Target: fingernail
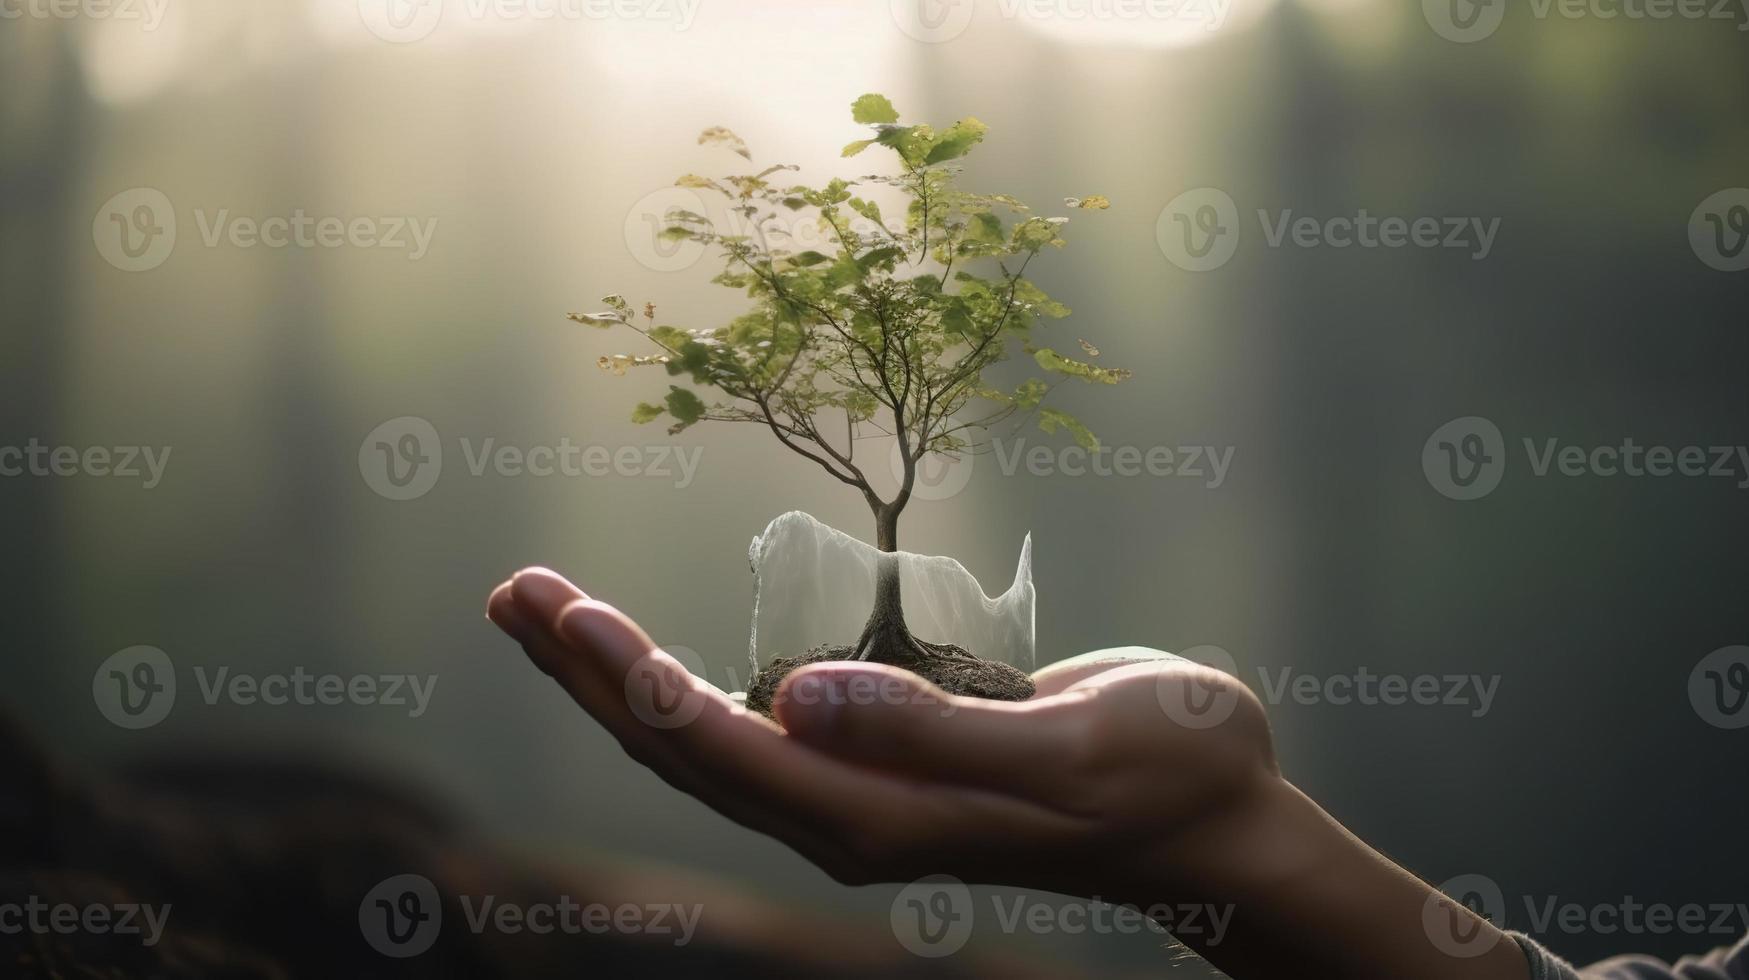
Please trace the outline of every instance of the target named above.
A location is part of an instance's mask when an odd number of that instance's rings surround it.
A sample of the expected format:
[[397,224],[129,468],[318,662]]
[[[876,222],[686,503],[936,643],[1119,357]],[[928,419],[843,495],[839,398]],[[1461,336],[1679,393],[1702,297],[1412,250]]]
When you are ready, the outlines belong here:
[[787,729],[804,735],[825,735],[837,727],[846,698],[847,689],[843,678],[838,675],[822,672],[811,672],[795,679],[786,685],[779,701],[780,713]]
[[578,591],[555,573],[544,569],[530,569],[517,573],[512,582],[512,594],[518,608],[529,620],[545,629],[554,629],[559,614],[570,602],[579,597]]

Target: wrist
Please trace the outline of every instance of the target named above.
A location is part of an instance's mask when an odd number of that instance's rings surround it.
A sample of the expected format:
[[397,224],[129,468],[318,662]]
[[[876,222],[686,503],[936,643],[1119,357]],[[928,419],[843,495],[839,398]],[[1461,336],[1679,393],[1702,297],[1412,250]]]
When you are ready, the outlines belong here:
[[1163,845],[1145,863],[1147,901],[1202,907],[1202,920],[1227,923],[1219,932],[1177,934],[1180,940],[1235,978],[1286,975],[1398,978],[1412,976],[1422,980],[1525,980],[1529,969],[1519,945],[1466,908],[1449,900],[1360,841],[1284,778],[1271,774]]

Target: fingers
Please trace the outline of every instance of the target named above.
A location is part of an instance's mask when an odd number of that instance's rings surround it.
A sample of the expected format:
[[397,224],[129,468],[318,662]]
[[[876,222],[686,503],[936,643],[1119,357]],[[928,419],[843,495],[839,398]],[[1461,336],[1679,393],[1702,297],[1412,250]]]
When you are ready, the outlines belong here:
[[[1026,800],[959,785],[932,784],[877,771],[817,750],[738,704],[660,651],[637,625],[611,606],[589,599],[557,575],[538,569],[520,573],[509,587],[509,608],[496,592],[488,608],[494,619],[525,643],[531,657],[546,670],[635,757],[677,786],[739,823],[775,836],[845,883],[901,880],[940,871],[938,855],[972,863],[994,847],[1004,854],[1082,830],[1081,824]],[[991,866],[1012,869],[1004,857]]]
[[509,591],[515,614],[506,614],[496,596],[491,606],[511,629],[527,628],[534,636],[529,653],[640,762],[734,821],[779,838],[844,882],[885,880],[909,859],[926,852],[928,835],[961,821],[947,812],[953,801],[943,794],[928,798],[915,787],[848,766],[799,745],[762,716],[751,714],[657,649],[640,628],[613,607],[588,599],[553,573],[537,569],[518,574]]
[[912,778],[1012,795],[1071,816],[1075,815],[1080,749],[1088,744],[1087,713],[1078,711],[1075,697],[1017,703],[951,696],[911,672],[876,663],[813,664],[788,676],[774,701],[780,722],[794,738],[842,760]]
[[1084,680],[1115,669],[1140,663],[1152,663],[1182,659],[1173,654],[1147,647],[1130,646],[1097,650],[1063,660],[1036,671],[1033,676],[1036,689],[1035,699],[1057,694]]

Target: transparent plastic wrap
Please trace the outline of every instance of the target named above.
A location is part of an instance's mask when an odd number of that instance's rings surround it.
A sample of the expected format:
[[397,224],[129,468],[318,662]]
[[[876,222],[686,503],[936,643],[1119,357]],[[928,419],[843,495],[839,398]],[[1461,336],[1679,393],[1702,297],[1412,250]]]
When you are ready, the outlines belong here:
[[[776,657],[792,657],[823,644],[853,644],[868,621],[875,595],[877,567],[883,554],[871,545],[821,523],[805,512],[793,511],[777,517],[752,542],[749,554],[756,585],[749,658],[755,675]],[[1034,667],[1034,589],[1031,573],[1031,535],[1023,540],[1014,581],[1004,593],[992,599],[960,563],[950,558],[897,552],[905,623],[916,637],[936,643],[954,644],[983,659],[1003,662],[1029,673]]]

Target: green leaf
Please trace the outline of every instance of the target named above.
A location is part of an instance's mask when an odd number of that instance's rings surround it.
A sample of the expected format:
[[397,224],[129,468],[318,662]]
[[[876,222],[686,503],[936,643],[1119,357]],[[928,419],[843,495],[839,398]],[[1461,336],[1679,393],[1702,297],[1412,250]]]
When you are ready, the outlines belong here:
[[573,313],[567,314],[567,318],[577,323],[604,329],[621,325],[625,322],[616,311],[606,311],[599,313],[588,314],[582,313]]
[[1048,245],[1061,246],[1063,241],[1057,234],[1057,224],[1048,219],[1034,216],[1027,219],[1014,227],[1012,234],[1013,245],[1019,250],[1036,251]]
[[699,421],[706,412],[706,406],[692,391],[675,386],[670,386],[670,390],[665,400],[667,410],[676,420],[676,424],[669,429],[669,434],[676,434]]
[[830,257],[816,250],[808,250],[797,254],[791,260],[795,265],[803,267],[810,267],[825,262],[830,261]]
[[1043,348],[1037,348],[1032,351],[1035,361],[1044,370],[1082,379],[1091,383],[1112,385],[1128,379],[1131,375],[1130,371],[1122,369],[1109,369],[1066,358],[1054,351]]
[[1039,406],[1051,387],[1041,379],[1029,379],[1018,386],[1011,397],[1013,404],[1023,411],[1029,411]]
[[900,249],[890,246],[869,251],[856,260],[858,264],[864,271],[878,267],[882,267],[890,271],[894,262],[904,254]]
[[955,301],[944,310],[940,317],[940,324],[944,331],[957,337],[969,337],[976,333],[973,322],[966,309],[964,303],[955,297]]
[[896,123],[899,117],[897,111],[885,96],[873,92],[861,96],[852,103],[852,114],[855,122],[867,124],[885,124]]
[[950,127],[939,135],[925,157],[924,164],[934,164],[954,159],[963,156],[982,140],[989,128],[976,118],[968,117]]
[[1099,448],[1099,440],[1086,426],[1073,416],[1056,409],[1044,408],[1040,409],[1038,423],[1040,429],[1048,434],[1054,434],[1060,429],[1069,431],[1079,446],[1096,452]]
[[1000,218],[988,212],[973,214],[966,230],[966,238],[976,241],[999,245],[1007,242],[1007,236]]
[[639,403],[633,411],[631,419],[634,423],[643,424],[650,422],[662,415],[665,410],[662,406],[645,403]]
[[853,198],[848,201],[848,206],[862,216],[884,226],[883,219],[877,203],[860,198]]
[[718,126],[708,128],[701,133],[697,140],[700,145],[714,144],[721,145],[747,159],[751,159],[750,152],[742,139],[731,131],[724,127]]
[[884,125],[879,128],[875,141],[898,152],[904,161],[913,166],[921,165],[929,147],[932,137],[927,126],[905,127],[894,125]]
[[876,142],[873,138],[854,141],[844,146],[841,152],[841,157],[847,158],[856,156],[869,146]]
[[689,373],[696,379],[709,367],[710,347],[695,340],[690,339],[680,345],[677,357],[669,361],[667,367],[670,375],[677,375],[683,372]]
[[677,327],[664,325],[654,327],[649,330],[649,338],[659,345],[671,351],[679,351],[681,347],[693,339],[687,331]]

